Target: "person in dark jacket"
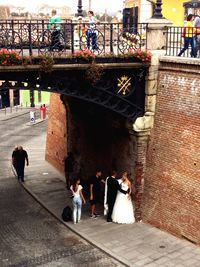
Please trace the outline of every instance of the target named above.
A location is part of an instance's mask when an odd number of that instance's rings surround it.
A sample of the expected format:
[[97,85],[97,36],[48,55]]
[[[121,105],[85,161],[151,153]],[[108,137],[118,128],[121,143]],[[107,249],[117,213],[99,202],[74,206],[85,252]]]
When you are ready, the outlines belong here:
[[106,181],[106,201],[105,201],[108,206],[107,218],[107,222],[112,222],[111,216],[113,211],[113,209],[115,202],[118,190],[122,193],[125,194],[126,194],[129,192],[122,189],[121,188],[119,183],[117,179],[116,180],[117,172],[115,171],[116,170],[112,171],[112,175],[107,178]]
[[15,166],[18,178],[19,181],[24,182],[24,175],[25,161],[27,166],[29,165],[28,155],[26,151],[24,150],[22,146],[19,146],[17,151],[15,153]]
[[66,186],[69,191],[70,189],[70,188],[72,181],[74,171],[74,167],[75,163],[74,157],[72,152],[68,152],[67,156],[65,160],[65,170]]

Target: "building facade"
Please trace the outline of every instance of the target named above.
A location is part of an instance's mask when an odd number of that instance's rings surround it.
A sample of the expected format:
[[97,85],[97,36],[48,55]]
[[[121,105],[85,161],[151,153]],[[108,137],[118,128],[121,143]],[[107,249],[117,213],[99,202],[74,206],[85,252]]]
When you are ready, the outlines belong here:
[[[185,9],[184,4],[191,1],[183,0],[163,0],[162,11],[163,16],[167,19],[171,21],[174,25],[179,26],[183,26],[185,18],[185,16],[189,13],[195,13],[192,8],[186,8]],[[133,8],[138,7],[138,22],[142,23],[146,22],[146,20],[152,17],[154,8],[155,6],[155,0],[125,0],[125,8]]]

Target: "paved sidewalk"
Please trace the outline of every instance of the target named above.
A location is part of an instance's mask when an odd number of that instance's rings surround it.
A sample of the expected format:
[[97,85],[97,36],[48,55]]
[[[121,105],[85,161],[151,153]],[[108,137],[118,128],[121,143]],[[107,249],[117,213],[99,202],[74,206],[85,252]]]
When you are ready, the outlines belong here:
[[[200,265],[200,248],[185,240],[179,239],[169,234],[142,222],[131,225],[123,225],[111,223],[107,223],[103,215],[96,219],[89,218],[89,204],[83,207],[82,221],[78,224],[75,225],[71,222],[67,223],[63,222],[65,224],[71,229],[87,240],[103,250],[119,261],[122,262],[128,266],[145,266],[152,267],[163,266],[161,267],[169,266],[184,267],[182,266],[199,267]],[[47,162],[40,165],[43,172],[41,175],[36,174],[32,174],[31,178],[28,177],[25,183],[24,187],[55,216],[60,220],[63,208],[67,205],[71,205],[70,192],[65,189],[64,177],[51,166]]]
[[25,114],[30,112],[31,108],[27,107],[13,107],[12,110],[9,106],[8,108],[4,109],[6,108],[0,109],[0,121],[4,121],[21,116]]
[[[6,121],[11,119],[15,119],[16,117],[23,116],[25,114],[29,114],[32,109],[31,107],[15,107],[11,109],[9,106],[6,110],[4,109],[0,109],[0,122]],[[30,122],[30,120],[24,125],[28,126],[31,126],[44,121],[40,117],[40,109],[39,111],[40,106],[36,106],[35,109],[36,114],[35,121],[36,122]],[[48,119],[48,115],[46,115],[46,119]]]

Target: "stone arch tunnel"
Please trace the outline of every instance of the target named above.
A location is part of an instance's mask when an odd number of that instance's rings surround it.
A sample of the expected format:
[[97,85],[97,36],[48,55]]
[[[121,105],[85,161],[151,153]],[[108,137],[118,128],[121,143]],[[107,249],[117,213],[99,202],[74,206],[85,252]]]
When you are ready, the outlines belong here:
[[[94,84],[87,80],[85,76],[85,72],[87,68],[86,64],[80,65],[73,68],[67,65],[55,68],[51,73],[47,73],[41,72],[35,65],[28,68],[21,66],[16,69],[14,65],[1,71],[1,81],[0,88],[1,92],[11,89],[47,91],[53,93],[51,98],[46,150],[46,159],[58,169],[63,171],[63,161],[68,151],[72,151],[75,155],[77,163],[77,171],[85,180],[90,175],[94,173],[96,168],[102,168],[105,177],[112,168],[121,172],[127,170],[135,177],[135,172],[137,167],[138,155],[138,147],[137,136],[134,132],[132,126],[136,119],[143,116],[145,112],[145,82],[148,66],[140,63],[124,63],[120,64],[104,64],[104,72],[100,80]],[[137,182],[135,178],[136,186]]]

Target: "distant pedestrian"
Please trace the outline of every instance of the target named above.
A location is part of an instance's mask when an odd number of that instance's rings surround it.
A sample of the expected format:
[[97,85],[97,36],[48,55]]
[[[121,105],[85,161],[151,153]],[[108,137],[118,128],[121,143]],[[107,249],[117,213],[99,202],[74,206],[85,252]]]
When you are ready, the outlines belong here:
[[91,207],[91,212],[90,216],[91,218],[95,218],[99,215],[96,210],[96,204],[100,202],[101,190],[102,171],[98,169],[96,172],[96,174],[90,178],[90,198],[89,196]]
[[45,104],[44,104],[40,106],[40,114],[41,120],[44,120],[46,117],[46,108]]
[[87,40],[87,48],[90,49],[90,43],[92,40],[92,50],[96,50],[98,49],[97,45],[97,41],[96,26],[96,20],[94,16],[94,12],[92,11],[88,11],[88,16],[89,20],[88,22],[86,34]]
[[29,164],[28,155],[26,151],[24,150],[22,146],[21,147],[20,145],[15,153],[16,170],[18,178],[19,181],[24,182],[24,176],[25,160],[26,162],[27,167]]
[[72,192],[73,196],[72,200],[73,208],[73,220],[74,224],[80,222],[81,217],[82,201],[85,205],[86,202],[82,192],[83,187],[80,184],[80,180],[81,179],[78,178],[74,179],[72,184],[70,188]]
[[189,47],[190,44],[192,49],[191,54],[191,56],[195,58],[196,57],[196,53],[194,37],[195,30],[193,26],[193,15],[191,14],[187,16],[187,22],[185,27],[184,28],[183,36],[184,38],[184,46],[179,53],[178,56],[181,56]]
[[50,51],[57,50],[61,51],[62,50],[62,46],[60,41],[61,29],[61,19],[57,14],[57,12],[54,8],[52,11],[52,16],[49,20],[48,29],[51,30],[51,38]]
[[66,158],[64,164],[65,162],[65,170],[66,186],[69,191],[72,181],[73,177],[74,169],[75,162],[74,157],[72,152],[68,152],[68,154]]

